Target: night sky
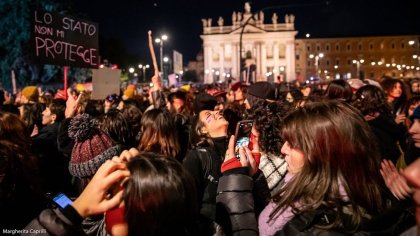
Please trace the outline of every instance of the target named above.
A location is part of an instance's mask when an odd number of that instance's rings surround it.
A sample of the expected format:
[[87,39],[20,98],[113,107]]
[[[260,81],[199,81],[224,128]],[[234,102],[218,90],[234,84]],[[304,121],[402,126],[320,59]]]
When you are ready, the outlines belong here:
[[[184,66],[190,60],[194,60],[201,47],[202,42],[199,36],[202,32],[201,18],[213,18],[213,25],[217,25],[218,16],[223,16],[226,25],[231,25],[231,16],[233,11],[243,11],[245,1],[231,0],[168,0],[164,1],[134,0],[105,1],[101,0],[77,0],[72,3],[75,9],[88,19],[99,23],[100,34],[102,38],[113,39],[121,42],[128,52],[136,56],[142,63],[151,61],[147,43],[147,31],[151,29],[155,37],[164,32],[170,37],[164,46],[165,55],[172,56],[172,48],[184,54]],[[276,9],[265,11],[265,23],[270,23],[273,11],[279,15],[279,22],[284,22],[284,14],[295,14],[295,28],[299,33],[297,38],[303,38],[306,33],[310,33],[312,37],[401,35],[420,34],[420,1],[416,0],[330,0],[326,1],[310,0],[255,0],[251,2],[252,12],[270,6],[276,6]]]

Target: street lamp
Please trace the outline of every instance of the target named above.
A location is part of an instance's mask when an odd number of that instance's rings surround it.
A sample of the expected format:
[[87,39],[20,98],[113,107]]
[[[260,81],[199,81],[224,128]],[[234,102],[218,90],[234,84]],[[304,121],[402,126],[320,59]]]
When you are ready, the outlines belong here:
[[142,68],[143,76],[143,82],[147,81],[146,80],[146,69],[147,69],[151,66],[148,64],[144,65],[144,66],[141,64],[138,65],[138,66],[141,70]]
[[317,77],[320,78],[320,71],[319,64],[320,64],[319,60],[324,57],[324,54],[322,53],[320,53],[316,55],[312,54],[309,55],[309,58],[312,59],[314,58],[315,59],[316,73]]
[[160,38],[156,38],[155,41],[157,43],[159,43],[160,47],[160,67],[163,72],[163,42],[167,40],[168,38],[168,37],[165,33],[163,36],[162,34]]
[[361,60],[354,60],[352,61],[354,65],[355,63],[357,67],[357,75],[359,79],[362,79],[360,73],[360,65],[364,63],[364,59],[359,59]]

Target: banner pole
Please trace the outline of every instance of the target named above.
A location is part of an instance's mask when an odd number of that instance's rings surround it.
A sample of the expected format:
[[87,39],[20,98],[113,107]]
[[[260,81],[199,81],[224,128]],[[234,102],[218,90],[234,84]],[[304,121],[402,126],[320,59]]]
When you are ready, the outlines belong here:
[[63,68],[64,74],[64,88],[65,100],[67,100],[67,80],[68,70],[68,66],[64,66]]

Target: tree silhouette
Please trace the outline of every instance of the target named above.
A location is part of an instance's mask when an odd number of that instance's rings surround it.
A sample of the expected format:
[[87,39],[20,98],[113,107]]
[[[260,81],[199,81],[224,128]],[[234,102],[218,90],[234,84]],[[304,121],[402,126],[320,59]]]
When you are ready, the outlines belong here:
[[[11,83],[11,70],[14,69],[15,71],[17,87],[23,87],[29,84],[44,84],[53,82],[62,81],[62,66],[46,65],[38,64],[31,59],[31,23],[33,11],[38,10],[49,12],[57,12],[63,14],[71,14],[71,5],[60,4],[53,0],[1,0],[0,5],[0,86],[10,90],[12,86]],[[69,75],[70,80],[74,79],[79,80],[85,80],[91,73],[89,69],[70,68]]]

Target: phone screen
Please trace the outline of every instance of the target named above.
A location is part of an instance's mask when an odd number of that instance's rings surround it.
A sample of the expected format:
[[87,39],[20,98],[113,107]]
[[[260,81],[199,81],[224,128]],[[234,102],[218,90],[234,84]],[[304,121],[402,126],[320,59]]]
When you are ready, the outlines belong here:
[[244,120],[246,121],[242,121],[238,122],[235,136],[236,140],[235,145],[235,150],[236,156],[239,160],[239,152],[238,152],[240,147],[248,146],[250,142],[250,136],[253,124],[253,121],[251,120]]
[[53,201],[57,204],[62,208],[64,208],[68,205],[72,204],[73,202],[64,194],[61,194],[57,195],[57,196],[53,198]]

